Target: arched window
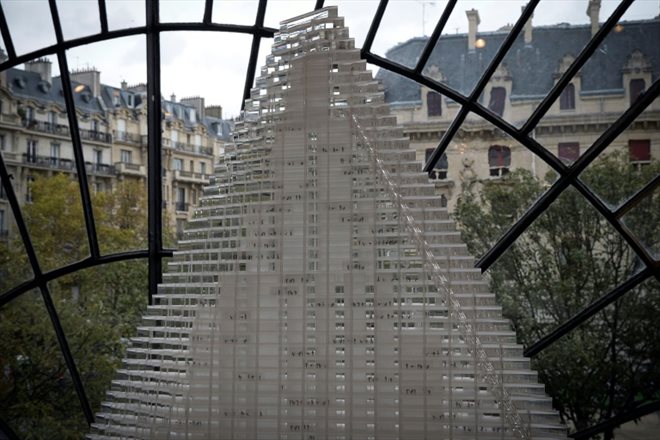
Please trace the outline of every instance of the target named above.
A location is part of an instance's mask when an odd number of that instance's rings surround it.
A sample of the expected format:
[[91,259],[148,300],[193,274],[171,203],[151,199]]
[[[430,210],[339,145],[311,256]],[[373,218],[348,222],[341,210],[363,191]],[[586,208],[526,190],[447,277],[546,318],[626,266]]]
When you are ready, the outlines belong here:
[[428,91],[427,94],[427,116],[431,117],[438,116],[442,116],[442,106],[441,104],[442,100],[442,96],[438,93],[434,91]]
[[[433,170],[429,174],[429,178],[435,180],[443,180],[447,178],[448,162],[446,153],[443,153],[440,159],[436,164]],[[428,162],[435,148],[429,148],[425,150],[425,162]]]
[[506,91],[504,87],[493,87],[491,90],[489,106],[488,107],[489,109],[498,115],[502,116],[504,111],[506,95]]
[[572,83],[565,87],[561,94],[560,99],[560,109],[562,110],[575,109],[575,88]]
[[645,79],[632,79],[629,84],[630,98],[630,105],[632,105],[637,99],[645,90]]
[[651,160],[650,141],[649,139],[630,139],[628,143],[629,153],[629,160],[632,166],[637,169],[640,169],[641,167],[649,164]]
[[490,172],[490,176],[495,177],[503,176],[509,173],[509,171],[511,160],[511,151],[509,147],[500,145],[494,145],[489,148],[488,157]]

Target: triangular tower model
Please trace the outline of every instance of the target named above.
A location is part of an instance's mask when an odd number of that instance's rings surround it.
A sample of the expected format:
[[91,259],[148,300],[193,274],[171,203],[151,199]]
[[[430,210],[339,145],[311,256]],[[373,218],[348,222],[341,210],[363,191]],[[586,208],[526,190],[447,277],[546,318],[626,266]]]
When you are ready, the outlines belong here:
[[385,103],[380,85],[373,79],[334,6],[284,21],[235,132],[235,142],[215,168],[215,177],[205,192],[162,284],[100,412],[89,438],[218,439],[445,439],[566,438],[566,432],[513,333],[456,230]]

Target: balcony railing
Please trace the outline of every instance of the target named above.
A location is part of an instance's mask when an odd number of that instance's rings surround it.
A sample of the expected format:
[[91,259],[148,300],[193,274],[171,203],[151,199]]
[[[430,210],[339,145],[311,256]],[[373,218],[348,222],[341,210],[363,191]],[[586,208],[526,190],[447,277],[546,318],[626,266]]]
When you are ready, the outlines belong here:
[[209,176],[206,174],[191,172],[192,171],[175,170],[174,173],[173,180],[178,181],[183,181],[195,183],[206,184],[209,180]]
[[69,171],[75,170],[75,164],[73,160],[47,156],[33,155],[25,153],[22,156],[23,159],[22,162],[31,166],[54,169]]
[[182,142],[174,142],[169,139],[165,138],[162,141],[162,146],[165,148],[171,148],[180,151],[189,152],[198,154],[213,156],[213,147],[198,146]]
[[131,133],[123,131],[117,131],[113,131],[114,140],[126,143],[130,143],[138,145],[146,144],[146,136],[142,136],[138,134]]
[[188,210],[188,203],[184,202],[175,202],[175,207],[176,211],[187,212]]
[[117,174],[126,174],[135,175],[146,176],[145,169],[143,165],[135,164],[127,162],[117,162],[113,165]]
[[115,170],[113,166],[108,164],[98,163],[94,163],[86,162],[85,164],[87,173],[89,174],[110,175],[115,175]]
[[[52,123],[44,121],[22,119],[23,127],[29,128],[28,129],[45,133],[49,133],[69,137],[70,135],[70,131],[67,125]],[[79,129],[80,135],[82,140],[95,141],[105,143],[112,143],[112,135],[95,130]]]

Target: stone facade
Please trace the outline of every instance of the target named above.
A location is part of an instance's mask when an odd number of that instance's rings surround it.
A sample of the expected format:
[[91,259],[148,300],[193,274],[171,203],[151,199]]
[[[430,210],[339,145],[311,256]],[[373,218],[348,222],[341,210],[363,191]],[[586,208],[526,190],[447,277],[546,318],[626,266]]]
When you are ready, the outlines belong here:
[[[20,202],[30,201],[30,182],[38,176],[56,173],[75,174],[76,167],[67,114],[60,77],[51,78],[51,63],[46,58],[26,63],[26,70],[13,69],[0,73],[0,150],[9,172],[14,177],[12,184]],[[130,87],[124,82],[119,88],[100,83],[100,72],[92,69],[71,72],[74,99],[88,180],[93,191],[111,191],[117,182],[130,179],[144,182],[146,195],[147,147],[146,86],[142,84]],[[164,101],[163,163],[164,171],[163,196],[166,213],[172,227],[182,234],[184,224],[196,203],[230,135],[230,124],[222,119],[219,107],[210,107],[207,116],[203,98],[189,98],[178,101],[174,97]],[[11,232],[11,210],[2,191],[0,195],[0,235],[7,237]]]

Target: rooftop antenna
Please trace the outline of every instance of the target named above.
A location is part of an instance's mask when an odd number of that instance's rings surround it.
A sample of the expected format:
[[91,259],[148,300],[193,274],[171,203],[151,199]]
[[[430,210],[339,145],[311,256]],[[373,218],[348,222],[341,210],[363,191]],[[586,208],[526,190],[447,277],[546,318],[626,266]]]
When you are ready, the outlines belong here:
[[418,3],[421,3],[422,7],[422,24],[423,36],[426,36],[425,28],[426,22],[426,7],[427,3],[431,6],[435,6],[435,1],[419,0],[418,1]]

